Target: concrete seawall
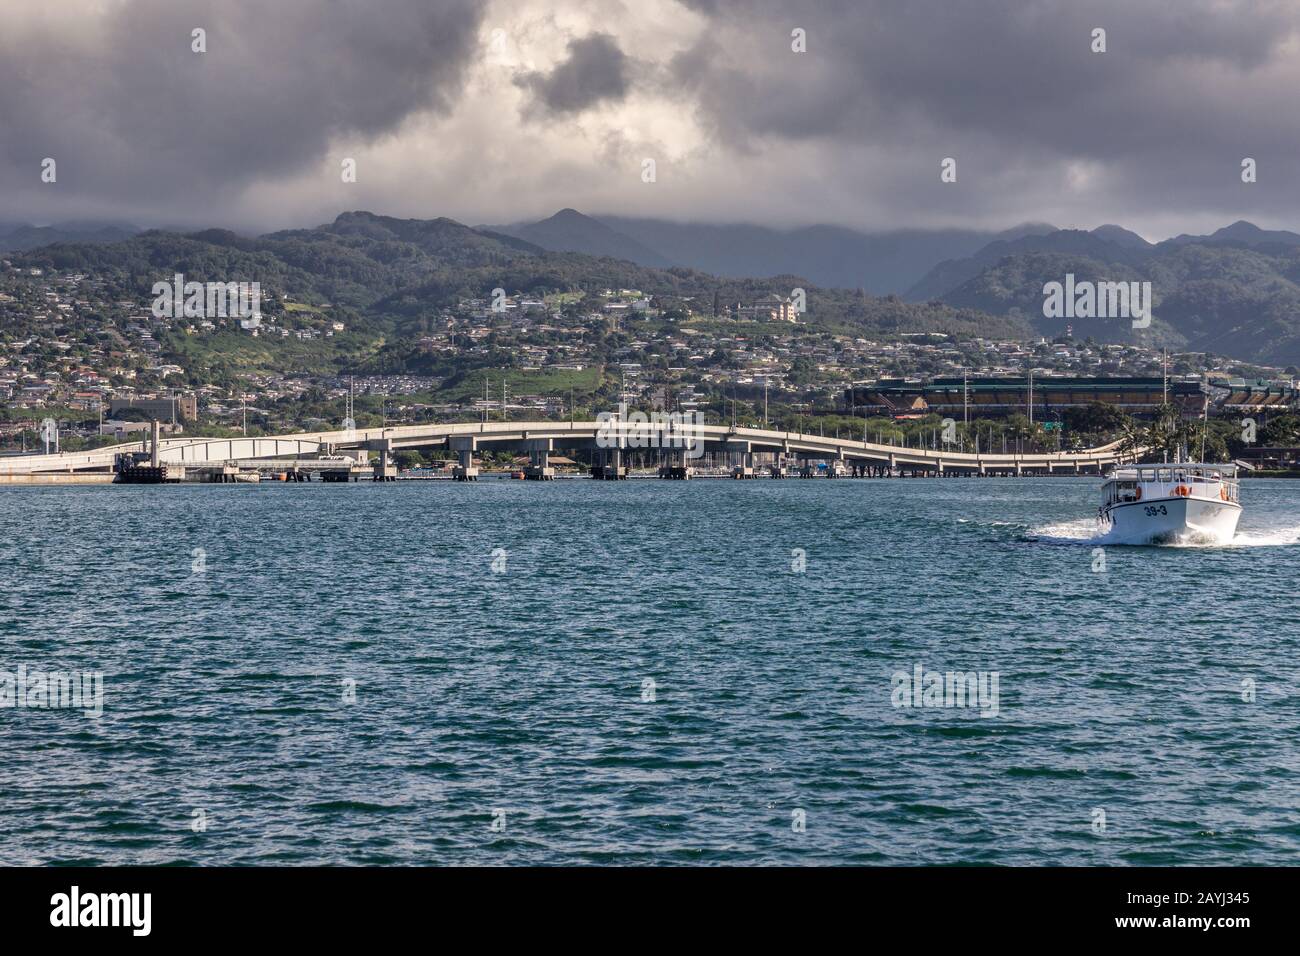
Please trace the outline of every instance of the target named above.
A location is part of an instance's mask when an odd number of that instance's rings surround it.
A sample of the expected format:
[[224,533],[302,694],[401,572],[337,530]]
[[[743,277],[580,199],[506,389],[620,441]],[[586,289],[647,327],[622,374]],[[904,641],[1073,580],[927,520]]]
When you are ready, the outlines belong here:
[[95,485],[112,483],[115,476],[110,473],[70,473],[66,474],[0,474],[0,487],[19,485],[25,486],[36,485]]

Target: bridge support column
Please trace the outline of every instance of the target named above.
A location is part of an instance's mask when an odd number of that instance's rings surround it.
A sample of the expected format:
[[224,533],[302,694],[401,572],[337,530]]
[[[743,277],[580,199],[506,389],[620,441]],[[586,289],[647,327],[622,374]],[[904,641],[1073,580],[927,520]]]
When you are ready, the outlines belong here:
[[680,450],[666,449],[664,453],[664,458],[660,470],[660,478],[671,480],[690,480],[692,476],[692,470],[689,465],[688,451],[684,449]]
[[479,470],[475,464],[472,450],[460,450],[458,454],[458,463],[453,469],[453,479],[457,481],[477,481]]
[[448,448],[457,454],[458,464],[452,468],[452,476],[455,481],[476,481],[479,471],[474,462],[473,454],[477,449],[475,437],[453,436],[448,439]]
[[752,445],[748,441],[729,439],[723,447],[726,453],[728,462],[731,467],[731,478],[736,479],[754,478],[754,463]]
[[388,448],[381,448],[373,466],[373,480],[381,482],[396,481],[397,468],[392,462],[391,455]]
[[553,448],[553,442],[548,439],[530,439],[527,443],[531,463],[525,471],[525,479],[530,480],[551,481],[555,476],[555,469],[549,466],[549,455]]
[[627,469],[623,461],[622,449],[615,447],[601,450],[596,457],[600,463],[592,467],[592,478],[600,480],[625,480],[627,476]]

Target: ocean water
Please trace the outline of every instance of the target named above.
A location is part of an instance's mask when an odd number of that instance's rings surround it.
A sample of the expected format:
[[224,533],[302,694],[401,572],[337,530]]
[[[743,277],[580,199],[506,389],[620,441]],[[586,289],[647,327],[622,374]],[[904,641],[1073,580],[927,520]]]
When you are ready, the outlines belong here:
[[[1300,860],[1300,661],[1295,594],[1300,550],[1300,482],[1246,480],[1239,538],[1229,547],[1107,547],[1095,540],[1095,478],[967,480],[593,481],[36,488],[0,489],[0,671],[102,673],[103,715],[31,706],[0,708],[0,864],[1294,864]],[[907,688],[916,671],[983,675],[981,706],[930,706]]]

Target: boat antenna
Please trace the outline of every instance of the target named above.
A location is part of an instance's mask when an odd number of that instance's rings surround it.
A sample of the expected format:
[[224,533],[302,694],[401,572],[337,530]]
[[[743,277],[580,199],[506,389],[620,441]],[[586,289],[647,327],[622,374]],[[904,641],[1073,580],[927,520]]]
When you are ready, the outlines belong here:
[[1199,462],[1205,463],[1205,448],[1208,429],[1208,392],[1205,392],[1203,399],[1203,425],[1201,439],[1201,446]]

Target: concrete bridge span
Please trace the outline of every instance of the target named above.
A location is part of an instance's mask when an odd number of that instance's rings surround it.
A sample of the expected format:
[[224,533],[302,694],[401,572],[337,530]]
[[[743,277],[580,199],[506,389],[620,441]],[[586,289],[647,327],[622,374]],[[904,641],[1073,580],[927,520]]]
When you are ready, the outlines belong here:
[[[1003,474],[1099,471],[1135,456],[1117,442],[1097,448],[1054,453],[1000,454],[912,448],[802,433],[721,425],[684,425],[672,421],[540,421],[428,424],[240,438],[170,438],[159,441],[159,462],[190,467],[215,466],[248,459],[312,457],[354,449],[377,451],[385,467],[392,453],[402,449],[441,449],[458,453],[464,463],[481,450],[512,449],[527,451],[545,467],[547,453],[562,449],[595,450],[612,455],[616,463],[626,452],[659,450],[686,463],[695,451],[728,451],[751,465],[754,453],[771,453],[789,460],[828,460],[858,466],[946,473]],[[132,442],[84,452],[0,458],[0,475],[76,473],[112,469],[117,454],[150,452],[147,442]]]

